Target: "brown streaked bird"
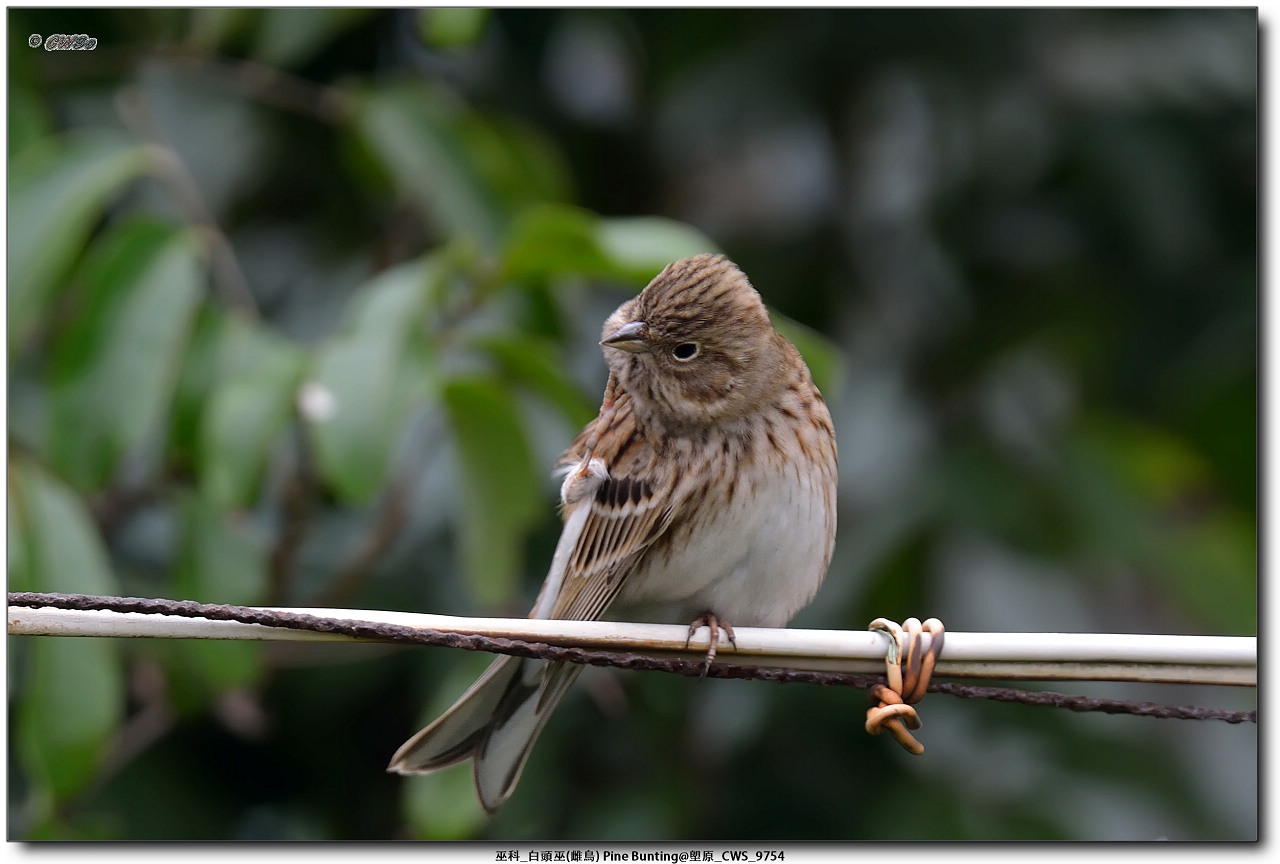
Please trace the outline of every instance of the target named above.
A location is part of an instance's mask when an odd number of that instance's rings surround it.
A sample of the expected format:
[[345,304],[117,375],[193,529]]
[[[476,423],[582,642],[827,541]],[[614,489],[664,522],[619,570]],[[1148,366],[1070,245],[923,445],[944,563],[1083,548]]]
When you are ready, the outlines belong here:
[[[601,341],[610,373],[601,409],[560,458],[563,530],[531,618],[595,620],[603,616],[686,623],[711,627],[710,663],[721,628],[732,641],[732,626],[782,627],[815,596],[829,565],[836,528],[837,453],[831,417],[796,347],[774,330],[760,297],[742,272],[723,256],[705,254],[671,264],[605,322]],[[428,773],[473,757],[476,790],[485,809],[493,813],[511,794],[539,732],[582,666],[502,656],[440,717],[399,748],[387,770],[403,774]]]

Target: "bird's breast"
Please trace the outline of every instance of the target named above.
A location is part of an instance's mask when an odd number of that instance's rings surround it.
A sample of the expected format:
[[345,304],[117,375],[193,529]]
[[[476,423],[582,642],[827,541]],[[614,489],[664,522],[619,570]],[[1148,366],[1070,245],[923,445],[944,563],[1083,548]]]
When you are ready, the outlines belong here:
[[647,551],[630,575],[618,601],[624,616],[628,606],[642,608],[654,620],[682,623],[707,610],[737,626],[783,626],[817,591],[829,562],[834,531],[835,470],[804,458],[780,459],[766,449],[773,446],[763,435],[759,443],[743,451],[730,447],[707,447],[715,456],[701,463],[692,462],[691,472],[706,479],[695,486],[677,522]]

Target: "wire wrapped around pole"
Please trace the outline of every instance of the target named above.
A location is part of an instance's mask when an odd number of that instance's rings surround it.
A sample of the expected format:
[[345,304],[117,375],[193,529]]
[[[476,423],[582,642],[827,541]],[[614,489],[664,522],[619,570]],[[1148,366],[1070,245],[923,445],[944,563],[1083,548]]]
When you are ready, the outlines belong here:
[[[693,677],[704,675],[703,654],[695,642],[685,657],[624,651],[597,650],[540,641],[420,627],[328,615],[172,600],[16,592],[8,594],[9,632],[14,635],[113,636],[165,636],[171,638],[238,638],[279,639],[284,632],[307,640],[355,640],[441,646],[628,669],[662,671]],[[1231,723],[1256,722],[1256,711],[1231,711],[1193,706],[1174,706],[1000,688],[969,686],[934,681],[927,692],[1070,709],[1184,719],[1212,719]],[[885,680],[882,675],[721,662],[716,662],[704,673],[709,677],[837,685],[866,689]],[[74,610],[99,617],[96,626],[59,626],[57,610]],[[212,627],[201,633],[169,618],[229,624],[228,628]],[[953,652],[961,634],[948,633],[948,652]],[[683,642],[684,627],[667,627],[677,635],[674,642]],[[548,623],[514,620],[506,623],[514,626]],[[821,631],[778,631],[789,635]],[[883,669],[883,646],[876,662]],[[939,665],[936,675],[951,674]],[[739,643],[744,642],[745,627],[739,631]],[[621,629],[639,625],[608,625]],[[567,622],[576,625],[601,622]]]

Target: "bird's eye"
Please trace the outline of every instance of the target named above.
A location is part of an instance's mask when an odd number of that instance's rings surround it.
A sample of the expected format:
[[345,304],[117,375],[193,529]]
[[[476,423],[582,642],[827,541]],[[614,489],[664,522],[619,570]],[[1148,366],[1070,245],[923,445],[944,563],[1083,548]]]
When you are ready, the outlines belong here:
[[686,362],[696,357],[699,352],[699,347],[697,343],[691,342],[677,344],[672,350],[672,354],[675,359],[682,362]]

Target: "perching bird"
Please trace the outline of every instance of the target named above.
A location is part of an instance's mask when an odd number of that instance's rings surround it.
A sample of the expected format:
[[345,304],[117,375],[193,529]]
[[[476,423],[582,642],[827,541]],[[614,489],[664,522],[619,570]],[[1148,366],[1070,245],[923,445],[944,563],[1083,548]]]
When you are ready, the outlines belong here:
[[[721,256],[705,254],[670,264],[636,297],[622,305],[605,323],[601,342],[610,372],[601,410],[560,458],[563,529],[548,573],[530,617],[591,620],[641,610],[648,620],[710,626],[712,659],[720,628],[733,640],[732,626],[781,627],[812,599],[830,565],[836,526],[837,453],[831,417],[797,349],[774,329],[758,294],[735,264]],[[449,710],[399,748],[387,770],[404,774],[427,773],[473,757],[475,785],[483,807],[493,813],[511,794],[539,732],[582,667],[574,664],[501,656]]]

